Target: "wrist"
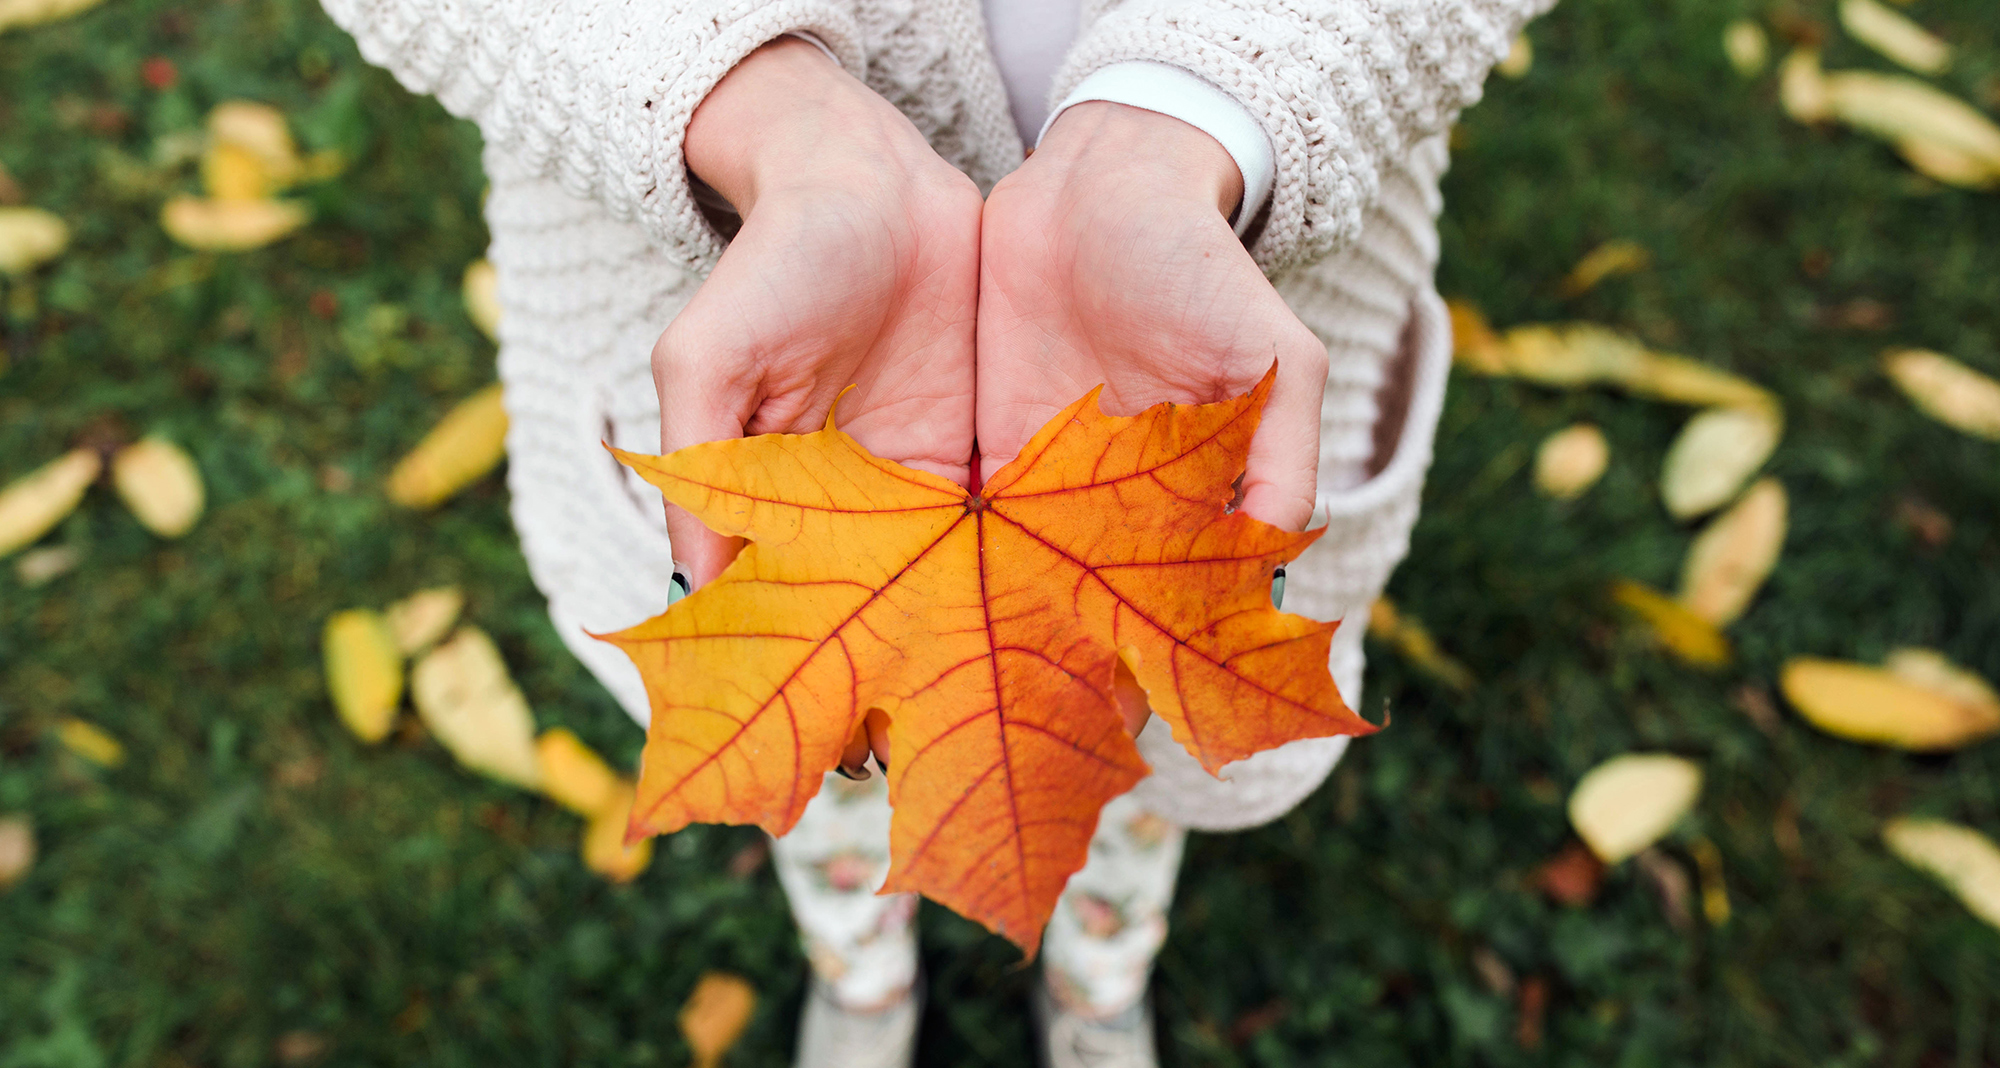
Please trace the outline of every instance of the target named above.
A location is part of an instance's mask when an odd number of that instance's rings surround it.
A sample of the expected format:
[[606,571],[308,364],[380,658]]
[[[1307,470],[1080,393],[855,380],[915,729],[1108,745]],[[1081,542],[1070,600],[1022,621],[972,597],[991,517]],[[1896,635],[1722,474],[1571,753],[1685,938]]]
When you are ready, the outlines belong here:
[[1124,104],[1092,100],[1073,105],[1057,116],[1030,159],[1037,169],[1062,186],[1083,193],[1092,189],[1189,199],[1213,205],[1226,220],[1243,198],[1243,177],[1237,163],[1220,142],[1202,130],[1180,119]]
[[718,192],[746,219],[755,203],[776,193],[872,181],[879,184],[905,167],[920,166],[924,155],[935,156],[921,136],[896,109],[847,72],[818,46],[792,36],[769,41],[744,58],[710,93],[693,113],[684,143],[689,172]]

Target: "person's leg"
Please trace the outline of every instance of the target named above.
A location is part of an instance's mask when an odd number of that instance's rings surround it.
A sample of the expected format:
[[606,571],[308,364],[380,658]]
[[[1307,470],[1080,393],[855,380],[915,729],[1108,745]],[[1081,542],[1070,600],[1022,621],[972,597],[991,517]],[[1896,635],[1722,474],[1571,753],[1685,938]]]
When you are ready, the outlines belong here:
[[798,1064],[803,1068],[897,1068],[910,1064],[918,1015],[915,916],[917,901],[915,894],[876,895],[889,870],[889,809],[883,776],[856,783],[831,773],[792,831],[773,843],[773,861],[799,929],[814,976],[799,1037]]
[[1149,812],[1128,795],[1112,800],[1102,812],[1085,867],[1071,877],[1046,928],[1041,951],[1045,983],[1037,995],[1049,1064],[1056,1068],[1088,1064],[1145,1067],[1155,1064],[1151,1017],[1144,1000],[1153,962],[1167,934],[1167,918],[1186,837],[1185,829]]

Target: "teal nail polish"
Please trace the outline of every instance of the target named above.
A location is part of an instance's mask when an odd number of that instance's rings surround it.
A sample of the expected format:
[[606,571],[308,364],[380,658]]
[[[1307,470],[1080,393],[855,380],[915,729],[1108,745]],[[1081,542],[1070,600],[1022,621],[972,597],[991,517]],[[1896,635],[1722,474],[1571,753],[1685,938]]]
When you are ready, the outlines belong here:
[[1275,608],[1282,608],[1286,579],[1286,571],[1285,567],[1278,567],[1274,574],[1271,597]]

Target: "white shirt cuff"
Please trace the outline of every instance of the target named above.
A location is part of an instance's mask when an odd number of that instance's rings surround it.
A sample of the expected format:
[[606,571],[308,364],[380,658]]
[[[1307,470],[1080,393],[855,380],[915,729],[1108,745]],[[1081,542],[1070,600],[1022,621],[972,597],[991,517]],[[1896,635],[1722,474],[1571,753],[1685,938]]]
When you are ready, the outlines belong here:
[[841,63],[839,59],[823,39],[808,31],[800,30],[793,30],[781,35],[799,39],[815,46],[838,65]]
[[1037,139],[1037,144],[1064,110],[1082,102],[1105,101],[1141,108],[1181,120],[1212,136],[1236,162],[1242,177],[1244,195],[1233,219],[1235,232],[1241,237],[1253,222],[1271,193],[1275,169],[1275,147],[1264,127],[1243,104],[1215,85],[1181,68],[1155,61],[1135,60],[1112,64],[1091,73],[1052,110]]

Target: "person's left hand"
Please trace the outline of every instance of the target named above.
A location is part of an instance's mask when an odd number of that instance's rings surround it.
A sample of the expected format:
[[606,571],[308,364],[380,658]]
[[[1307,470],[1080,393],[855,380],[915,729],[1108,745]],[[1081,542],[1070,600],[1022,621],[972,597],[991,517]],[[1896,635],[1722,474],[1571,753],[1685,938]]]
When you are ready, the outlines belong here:
[[[1248,392],[1277,363],[1277,379],[1248,458],[1242,507],[1251,516],[1291,530],[1304,529],[1314,509],[1321,402],[1328,362],[1326,347],[1292,312],[1257,267],[1226,220],[1241,197],[1241,174],[1230,155],[1209,135],[1178,119],[1114,103],[1091,101],[1065,110],[1029,160],[993,188],[983,213],[976,347],[976,435],[986,476],[1010,461],[1048,419],[1100,383],[1106,413],[1127,416],[1158,402],[1209,403]],[[1135,732],[1145,722],[1145,705],[1135,686],[1120,686],[1128,727]]]

